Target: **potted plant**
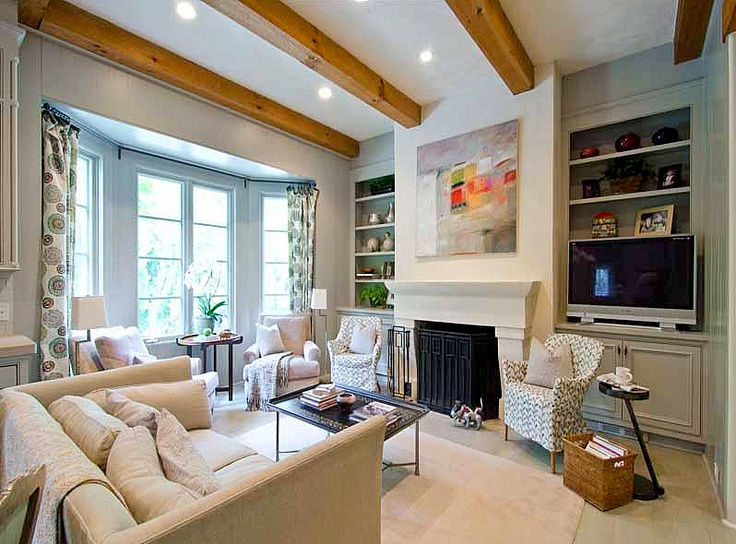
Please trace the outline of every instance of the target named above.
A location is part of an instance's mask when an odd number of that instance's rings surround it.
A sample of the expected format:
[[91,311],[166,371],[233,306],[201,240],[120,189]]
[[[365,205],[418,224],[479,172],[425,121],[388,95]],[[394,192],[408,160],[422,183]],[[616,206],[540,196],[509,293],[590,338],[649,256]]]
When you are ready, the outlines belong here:
[[621,157],[611,160],[608,164],[604,172],[604,179],[610,180],[613,194],[623,194],[641,191],[643,184],[653,176],[653,169],[643,158],[635,157]]
[[379,284],[376,284],[365,287],[361,290],[360,297],[360,303],[363,304],[368,303],[369,307],[380,308],[385,307],[389,292],[383,283]]
[[192,290],[193,294],[197,299],[197,306],[200,314],[194,317],[194,330],[201,334],[212,333],[217,325],[221,322],[225,315],[222,311],[228,303],[224,300],[213,301],[214,296],[217,292],[221,280],[219,271],[212,264],[211,260],[200,259],[192,263],[188,268],[184,277],[184,282],[187,287]]

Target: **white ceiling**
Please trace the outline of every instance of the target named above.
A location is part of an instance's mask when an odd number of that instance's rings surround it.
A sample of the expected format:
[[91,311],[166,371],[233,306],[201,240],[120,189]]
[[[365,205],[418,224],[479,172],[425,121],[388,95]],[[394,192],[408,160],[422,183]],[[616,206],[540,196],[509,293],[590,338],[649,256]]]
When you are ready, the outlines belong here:
[[54,107],[66,114],[83,130],[87,130],[110,141],[115,145],[134,150],[141,151],[191,164],[195,164],[240,177],[248,178],[293,180],[302,179],[283,170],[235,156],[145,129],[124,123],[60,103],[51,103]]
[[[71,0],[77,5],[272,99],[359,140],[363,140],[393,130],[393,121],[330,83],[334,95],[330,101],[322,101],[317,96],[318,88],[327,83],[325,79],[198,0],[192,0],[199,14],[194,21],[182,21],[175,13],[176,0]],[[283,0],[290,6],[419,103],[425,105],[451,96],[461,88],[484,86],[500,93],[508,91],[443,0]],[[672,41],[677,0],[500,0],[535,65],[557,60],[564,75]],[[432,49],[436,58],[427,66],[418,61],[419,52]]]

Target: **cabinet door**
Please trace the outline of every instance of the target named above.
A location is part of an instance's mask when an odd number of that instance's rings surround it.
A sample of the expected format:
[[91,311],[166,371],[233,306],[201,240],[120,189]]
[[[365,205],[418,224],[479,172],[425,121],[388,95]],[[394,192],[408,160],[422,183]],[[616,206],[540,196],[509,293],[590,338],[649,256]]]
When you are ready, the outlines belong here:
[[[622,408],[623,404],[621,400],[605,395],[599,391],[598,381],[594,378],[586,395],[583,402],[583,408],[585,415],[597,420],[597,416],[602,416],[608,419],[620,419],[622,416]],[[606,338],[595,338],[603,343],[604,349],[601,364],[596,372],[596,376],[607,373],[614,372],[615,367],[620,365],[623,343],[621,340],[617,340]]]
[[646,401],[633,402],[632,405],[640,424],[643,428],[662,429],[697,436],[701,435],[701,351],[699,347],[649,343],[636,341],[627,341],[624,345],[625,359],[634,376],[636,382],[650,389],[650,398]]
[[21,368],[20,361],[14,361],[12,362],[0,362],[0,389],[8,387],[13,387],[22,383],[20,374]]

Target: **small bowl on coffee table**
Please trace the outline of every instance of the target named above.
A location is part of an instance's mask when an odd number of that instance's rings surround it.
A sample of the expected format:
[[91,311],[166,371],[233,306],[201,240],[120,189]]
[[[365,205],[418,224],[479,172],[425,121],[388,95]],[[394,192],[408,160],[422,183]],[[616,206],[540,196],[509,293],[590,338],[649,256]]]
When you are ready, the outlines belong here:
[[342,412],[347,414],[351,412],[352,406],[356,401],[357,399],[355,395],[347,392],[344,392],[337,395],[336,401]]

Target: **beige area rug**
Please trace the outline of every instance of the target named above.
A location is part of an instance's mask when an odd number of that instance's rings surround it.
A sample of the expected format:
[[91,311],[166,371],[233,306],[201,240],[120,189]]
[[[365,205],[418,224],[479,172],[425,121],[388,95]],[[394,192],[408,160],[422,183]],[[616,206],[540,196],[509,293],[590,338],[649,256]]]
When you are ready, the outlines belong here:
[[[413,467],[388,468],[383,475],[382,522],[382,544],[416,543],[437,544],[467,542],[490,544],[498,543],[569,544],[573,541],[585,501],[563,486],[561,477],[546,473],[421,432],[421,477],[414,476]],[[281,417],[281,450],[297,450],[327,437],[325,432],[294,419]],[[235,437],[262,454],[273,459],[275,450],[275,422]],[[413,461],[414,432],[411,428],[385,442],[383,458],[398,462]]]

